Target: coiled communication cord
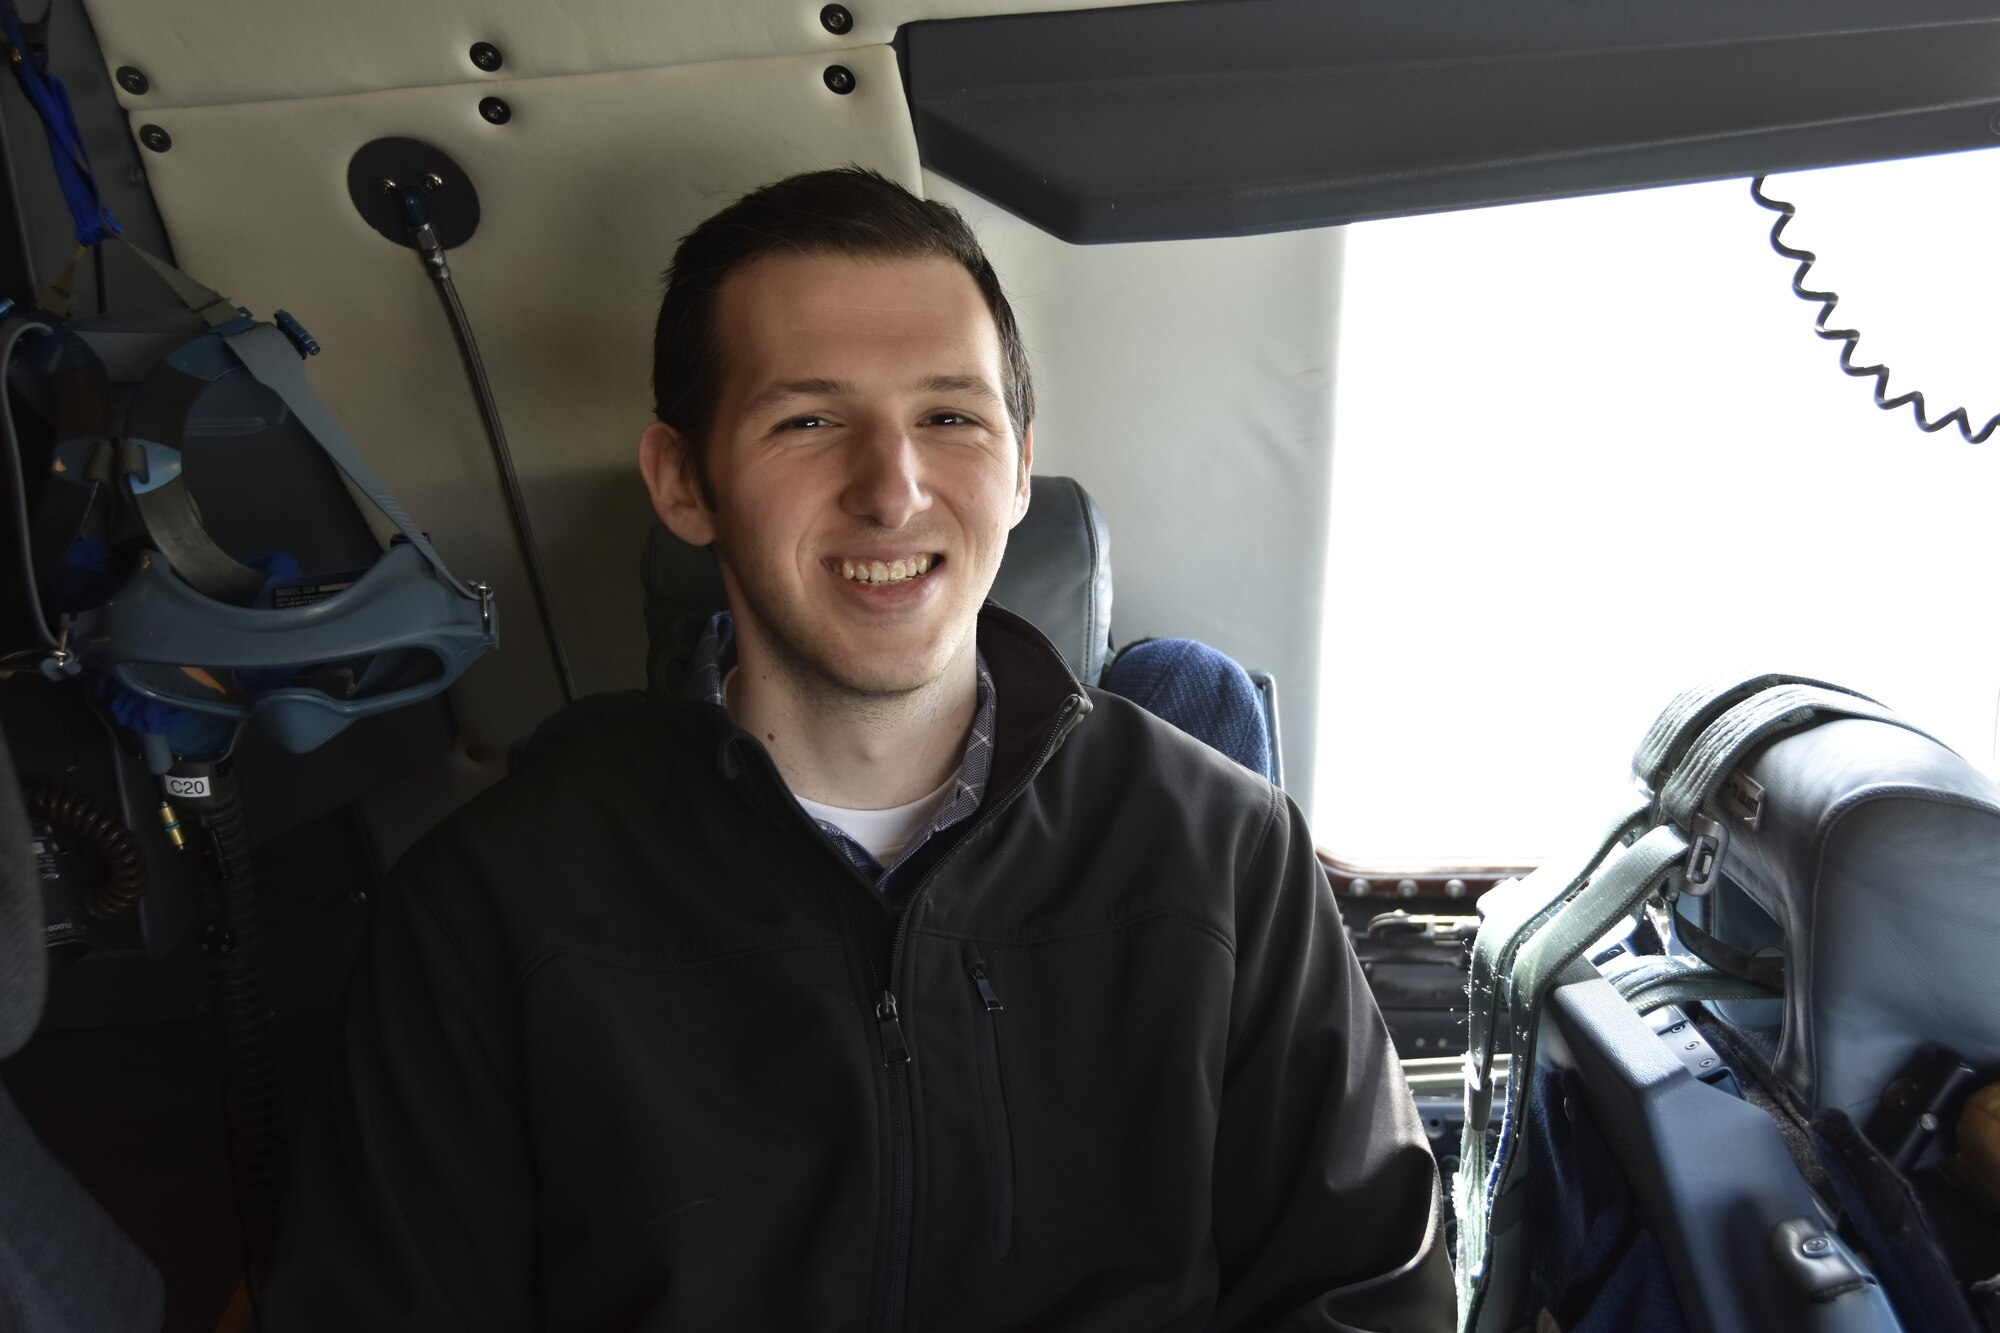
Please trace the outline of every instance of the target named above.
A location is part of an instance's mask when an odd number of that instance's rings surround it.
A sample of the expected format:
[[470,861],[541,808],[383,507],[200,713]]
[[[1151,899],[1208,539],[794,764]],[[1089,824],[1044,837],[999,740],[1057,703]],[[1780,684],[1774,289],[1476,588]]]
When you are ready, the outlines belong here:
[[45,782],[24,783],[24,798],[29,811],[40,820],[87,840],[103,857],[105,881],[85,891],[84,906],[95,917],[106,918],[128,911],[140,900],[146,887],[147,865],[137,837],[119,817],[97,801],[81,793]]
[[1935,421],[1928,419],[1924,393],[1912,390],[1892,398],[1887,396],[1890,368],[1884,364],[1856,367],[1851,360],[1861,335],[1855,329],[1828,329],[1827,322],[1839,302],[1838,293],[1808,289],[1803,282],[1818,256],[1813,252],[1788,245],[1780,238],[1797,211],[1791,203],[1767,196],[1762,189],[1766,178],[1760,175],[1751,181],[1752,199],[1759,205],[1780,215],[1770,231],[1770,243],[1777,254],[1799,262],[1791,282],[1793,293],[1802,300],[1822,303],[1813,328],[1820,338],[1844,343],[1839,358],[1840,369],[1850,377],[1874,379],[1873,399],[1876,406],[1886,411],[1912,404],[1916,424],[1925,432],[1933,433],[1955,423],[1967,443],[1984,443],[2000,425],[2000,413],[1989,419],[1975,433],[1965,408],[1959,407]]

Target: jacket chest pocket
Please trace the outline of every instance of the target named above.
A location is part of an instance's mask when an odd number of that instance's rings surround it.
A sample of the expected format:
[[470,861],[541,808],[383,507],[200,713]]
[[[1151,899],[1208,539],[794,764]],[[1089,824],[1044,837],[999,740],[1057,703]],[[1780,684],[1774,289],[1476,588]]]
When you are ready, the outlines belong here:
[[988,1161],[995,1203],[991,1226],[995,1254],[1003,1260],[1011,1254],[1014,1230],[1014,1156],[1010,1121],[1007,1109],[999,1036],[1005,1008],[982,960],[974,960],[969,973],[971,995],[977,1010],[974,1017],[977,1068],[988,1144]]

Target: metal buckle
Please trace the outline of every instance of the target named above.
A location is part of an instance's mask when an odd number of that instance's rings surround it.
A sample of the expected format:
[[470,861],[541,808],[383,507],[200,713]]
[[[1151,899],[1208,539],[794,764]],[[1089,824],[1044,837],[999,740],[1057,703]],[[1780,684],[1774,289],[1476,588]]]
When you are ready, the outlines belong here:
[[1723,823],[1698,812],[1690,821],[1691,843],[1683,879],[1687,891],[1698,896],[1707,893],[1712,886],[1712,879],[1727,851],[1729,839],[1727,827]]
[[493,592],[489,584],[477,581],[471,581],[468,586],[478,594],[482,618],[482,630],[490,635],[492,628]]
[[1763,786],[1741,771],[1732,771],[1725,780],[1719,793],[1724,808],[1742,821],[1751,831],[1759,827],[1765,794]]

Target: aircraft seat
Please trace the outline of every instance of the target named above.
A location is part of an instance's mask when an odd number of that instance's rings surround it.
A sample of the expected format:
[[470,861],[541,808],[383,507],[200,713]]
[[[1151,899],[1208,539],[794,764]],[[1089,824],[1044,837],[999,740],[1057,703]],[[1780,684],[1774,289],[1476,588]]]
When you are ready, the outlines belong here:
[[[164,1321],[164,1287],[157,1269],[41,1142],[6,1092],[0,1087],[0,1327],[18,1333],[154,1333]],[[13,1054],[29,1039],[41,1018],[46,983],[42,895],[37,867],[31,858],[28,823],[7,745],[0,739],[0,1059]]]
[[[1973,1300],[2000,1244],[2000,1228],[1953,1171],[1952,1127],[1973,1091],[2000,1076],[2000,978],[1990,961],[2000,933],[2000,787],[1922,732],[1869,716],[1819,721],[1750,750],[1704,809],[1704,831],[1720,840],[1712,890],[1675,898],[1670,951],[1729,975],[1777,977],[1783,995],[1636,1012],[1612,984],[1645,959],[1602,955],[1601,971],[1578,959],[1553,991],[1524,1123],[1531,1146],[1525,1178],[1495,1201],[1490,1294],[1478,1327],[1491,1330],[1549,1308],[1561,1327],[1623,1327],[1727,1329],[1977,1329]],[[1629,1249],[1603,1251],[1594,1271],[1562,1266],[1576,1248],[1559,1242],[1582,1221]],[[1666,1274],[1678,1308],[1658,1315]]]
[[1142,640],[1122,648],[1103,675],[1102,687],[1137,703],[1270,780],[1277,780],[1273,737],[1263,699],[1250,674],[1232,658],[1205,644],[1189,639],[1159,638]]
[[[1085,489],[1071,477],[1033,476],[1029,512],[1012,533],[990,599],[1023,616],[1045,634],[1080,681],[1123,695],[1273,781],[1281,781],[1269,677],[1261,685],[1234,660],[1206,645],[1187,639],[1144,639],[1113,655],[1110,631],[1113,592],[1108,529],[1102,514]],[[663,665],[727,600],[720,569],[711,548],[690,546],[656,523],[649,538],[642,566],[649,680],[656,680]],[[594,729],[616,724],[644,704],[638,691],[619,691],[582,698],[548,718],[509,754],[515,767]]]

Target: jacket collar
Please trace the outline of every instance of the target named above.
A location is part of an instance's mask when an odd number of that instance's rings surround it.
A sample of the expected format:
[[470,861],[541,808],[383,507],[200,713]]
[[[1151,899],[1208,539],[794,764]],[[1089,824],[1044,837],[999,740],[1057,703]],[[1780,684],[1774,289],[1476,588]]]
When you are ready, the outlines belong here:
[[[995,756],[986,799],[998,800],[1032,775],[1074,725],[1091,710],[1090,697],[1051,642],[1027,620],[989,601],[978,612],[978,645],[993,675],[996,700]],[[708,616],[693,616],[676,626],[663,650],[654,654],[649,673],[650,693],[674,714],[707,735],[715,746],[721,774],[733,780],[743,774],[753,746],[757,760],[747,764],[752,772],[772,769],[760,742],[736,725],[724,709],[705,696],[692,668],[694,648],[707,625]]]

